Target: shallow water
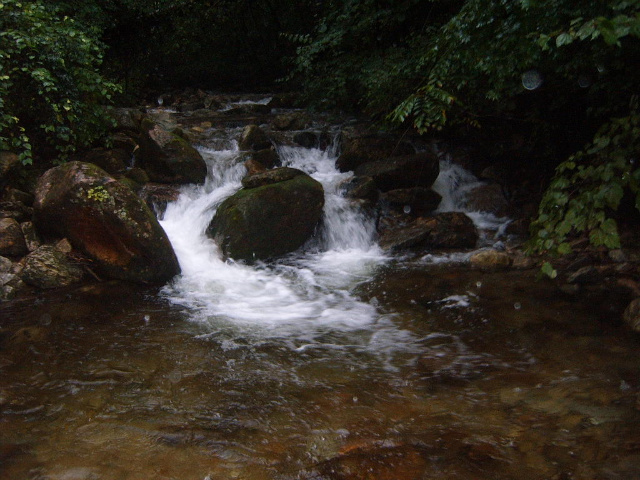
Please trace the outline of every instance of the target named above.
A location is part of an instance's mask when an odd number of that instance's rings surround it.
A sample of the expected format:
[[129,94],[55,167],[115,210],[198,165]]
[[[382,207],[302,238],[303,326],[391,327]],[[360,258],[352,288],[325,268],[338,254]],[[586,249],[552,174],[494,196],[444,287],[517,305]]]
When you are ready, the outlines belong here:
[[316,328],[309,340],[224,324],[214,329],[190,320],[190,310],[170,305],[151,291],[112,283],[68,292],[68,296],[47,295],[1,307],[4,337],[0,354],[0,478],[69,479],[386,478],[508,479],[513,478],[640,478],[640,414],[638,407],[640,342],[617,324],[618,312],[605,302],[590,303],[588,298],[564,297],[551,285],[519,272],[490,274],[460,269],[405,264],[384,266],[371,281],[358,286],[359,299],[376,306],[379,316],[373,324],[361,329]]
[[[0,305],[0,479],[94,480],[111,479],[316,479],[455,479],[640,479],[640,340],[619,323],[624,298],[586,291],[569,297],[549,281],[537,281],[533,271],[483,273],[467,267],[468,252],[437,252],[414,259],[389,257],[376,246],[374,221],[342,196],[341,186],[351,175],[334,170],[335,152],[283,146],[279,152],[284,164],[305,170],[325,185],[325,220],[315,239],[290,258],[250,266],[224,260],[203,233],[221,201],[239,188],[244,169],[233,138],[240,132],[215,132],[200,150],[209,164],[209,178],[203,187],[184,187],[180,199],[167,207],[162,220],[181,264],[183,274],[159,290],[112,282],[48,293]],[[449,189],[453,178],[464,191],[477,181],[462,172],[445,168],[437,186],[446,197],[442,209],[456,209],[459,189]],[[475,222],[486,231],[482,241],[490,244],[506,220],[473,213]]]

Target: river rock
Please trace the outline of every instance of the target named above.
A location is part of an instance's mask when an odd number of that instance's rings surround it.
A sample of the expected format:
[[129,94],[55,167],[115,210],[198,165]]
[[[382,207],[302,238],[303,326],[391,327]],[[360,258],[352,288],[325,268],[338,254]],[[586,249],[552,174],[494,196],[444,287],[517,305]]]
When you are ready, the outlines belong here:
[[492,249],[486,249],[473,254],[469,259],[471,265],[476,268],[486,271],[494,271],[508,269],[512,263],[512,258],[507,253]]
[[245,161],[244,165],[247,171],[247,175],[250,176],[260,173],[266,172],[266,168],[264,165],[250,157],[250,158]]
[[25,243],[28,251],[31,252],[37,249],[42,244],[37,234],[35,227],[32,222],[24,222],[19,225],[24,236]]
[[151,181],[162,183],[184,184],[191,183],[203,184],[207,174],[206,164],[200,154],[187,140],[176,134],[165,129],[160,125],[147,118],[142,123],[142,134],[140,153],[140,166],[146,170]]
[[0,256],[0,301],[5,301],[14,298],[17,292],[24,287],[24,284],[20,278],[20,274],[22,267],[20,263],[14,263],[6,257]]
[[164,231],[151,211],[133,192],[98,167],[87,163],[71,162],[49,170],[39,179],[36,190],[34,223],[40,233],[68,238],[74,247],[93,261],[98,272],[110,278],[149,283],[164,283],[179,272],[179,266],[171,245]]
[[32,207],[28,207],[23,203],[19,201],[10,201],[0,201],[0,218],[12,218],[19,222],[25,221],[31,218],[33,211]]
[[3,187],[9,180],[12,175],[18,170],[19,170],[20,160],[17,154],[7,151],[0,151],[0,187]]
[[25,255],[28,251],[23,232],[18,222],[12,218],[0,218],[0,255],[4,256],[15,257]]
[[485,184],[477,187],[467,193],[465,200],[465,206],[467,211],[477,211],[491,213],[498,217],[506,217],[513,214],[513,208],[505,197],[501,186],[497,184]]
[[124,171],[131,162],[131,156],[125,149],[115,149],[98,148],[73,156],[72,160],[95,164],[96,165],[110,174],[116,174]]
[[396,189],[414,188],[419,187],[430,188],[439,174],[439,161],[436,155],[428,152],[421,152],[423,153],[399,157],[392,157],[384,160],[362,164],[354,172],[356,176],[367,176],[372,178],[380,191],[385,192]]
[[301,476],[305,479],[350,480],[367,480],[371,479],[388,480],[409,480],[427,478],[433,478],[428,474],[432,467],[432,457],[435,453],[427,447],[408,444],[404,445],[383,444],[379,445],[367,445],[351,449],[335,457],[319,463],[314,469],[318,472],[320,476]]
[[362,176],[360,177],[353,177],[343,185],[344,190],[347,197],[356,199],[372,201],[373,202],[377,202],[379,198],[379,192],[375,183],[372,177]]
[[624,312],[623,317],[626,324],[635,332],[640,333],[640,298],[636,298],[628,305]]
[[264,149],[252,152],[249,154],[251,159],[261,164],[266,168],[273,168],[281,164],[280,159],[276,150],[272,145],[271,147]]
[[321,218],[324,202],[324,192],[321,184],[303,172],[288,168],[280,168],[248,177],[242,182],[247,186],[230,197],[222,203],[207,230],[207,234],[217,242],[224,256],[239,260],[251,261],[276,257],[297,250],[311,237]]
[[444,212],[431,217],[419,217],[407,225],[388,229],[381,233],[379,244],[384,250],[399,250],[419,248],[473,248],[477,242],[478,238],[477,230],[471,219],[463,213],[457,212]]
[[375,133],[346,130],[342,132],[342,150],[340,155],[336,161],[336,165],[339,170],[343,172],[352,171],[363,164],[383,160],[388,158],[414,154],[416,149],[408,142],[404,141],[396,136],[379,134]]
[[67,286],[80,281],[83,276],[83,270],[70,262],[67,256],[53,245],[43,245],[33,252],[26,256],[23,262],[24,267],[21,273],[21,277],[24,282],[28,284],[39,288],[46,289],[57,288]]
[[423,216],[431,213],[436,210],[442,199],[441,195],[430,189],[422,187],[414,187],[416,188],[398,189],[392,190],[385,193],[381,196],[381,200],[385,201],[391,206],[398,209],[407,209],[410,211],[404,213],[411,213],[418,216]]
[[247,125],[243,130],[239,140],[238,141],[238,148],[241,150],[261,150],[270,148],[272,146],[271,141],[263,129],[256,125]]
[[145,114],[138,108],[115,108],[109,110],[109,115],[115,120],[115,130],[135,132],[139,132],[140,124]]
[[275,116],[272,122],[273,127],[277,130],[289,131],[294,130],[303,130],[311,126],[311,119],[307,113],[302,111],[285,113]]

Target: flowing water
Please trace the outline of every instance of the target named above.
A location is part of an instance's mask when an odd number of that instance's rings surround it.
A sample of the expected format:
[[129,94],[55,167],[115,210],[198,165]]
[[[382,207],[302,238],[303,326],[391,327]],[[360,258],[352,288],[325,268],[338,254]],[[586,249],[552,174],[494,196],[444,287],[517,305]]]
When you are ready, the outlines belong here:
[[[79,480],[110,479],[456,479],[640,479],[640,341],[619,325],[620,305],[614,295],[564,295],[550,282],[536,281],[534,271],[484,273],[467,268],[465,252],[406,259],[386,255],[376,246],[375,222],[342,196],[341,187],[351,174],[334,170],[336,151],[280,146],[279,153],[285,164],[306,171],[323,184],[326,193],[325,220],[315,239],[295,254],[278,261],[250,266],[222,259],[216,246],[203,234],[219,203],[238,189],[245,171],[231,131],[211,138],[201,151],[210,168],[206,185],[185,187],[179,199],[168,207],[161,220],[182,266],[182,275],[159,291],[118,283],[105,283],[52,293],[0,305],[0,479]],[[460,209],[457,198],[477,180],[445,161],[436,187],[445,198],[441,210]],[[486,232],[483,243],[497,242],[504,220],[473,213],[474,220]]]

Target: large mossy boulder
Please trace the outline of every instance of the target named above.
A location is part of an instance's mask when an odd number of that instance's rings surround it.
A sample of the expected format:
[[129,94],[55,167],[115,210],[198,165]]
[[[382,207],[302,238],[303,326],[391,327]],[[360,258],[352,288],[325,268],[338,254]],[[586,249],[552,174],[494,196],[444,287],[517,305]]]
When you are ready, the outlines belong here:
[[244,188],[224,201],[219,207],[206,233],[216,241],[225,257],[249,262],[277,257],[297,250],[311,237],[321,219],[324,203],[324,192],[321,184],[300,170],[289,168],[279,168],[247,177],[243,183]]
[[185,139],[173,132],[166,130],[159,124],[148,118],[143,120],[141,125],[142,133],[139,158],[140,166],[146,170],[151,181],[161,183],[183,184],[194,183],[199,184],[204,183],[207,173],[206,163],[198,151]]
[[355,175],[359,177],[368,177],[372,178],[379,190],[383,192],[387,192],[391,190],[421,187],[430,189],[439,174],[439,161],[436,155],[428,152],[422,153],[398,157],[393,157],[378,161],[363,164],[356,168]]
[[34,221],[39,233],[51,236],[68,238],[73,246],[92,260],[99,274],[112,278],[147,283],[164,283],[179,273],[179,266],[172,247],[164,231],[147,205],[129,189],[95,165],[78,162],[71,162],[47,171],[38,181],[34,206]]

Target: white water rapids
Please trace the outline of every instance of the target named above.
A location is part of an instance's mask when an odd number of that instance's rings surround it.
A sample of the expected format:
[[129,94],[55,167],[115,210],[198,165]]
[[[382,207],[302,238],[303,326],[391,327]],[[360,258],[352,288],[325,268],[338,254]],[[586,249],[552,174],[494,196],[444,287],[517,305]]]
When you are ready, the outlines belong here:
[[[359,282],[370,279],[375,269],[389,260],[376,244],[374,220],[365,216],[358,207],[341,194],[341,185],[353,175],[335,169],[336,151],[293,147],[279,147],[279,153],[283,165],[303,170],[321,183],[325,191],[324,219],[317,236],[299,252],[275,263],[250,265],[223,259],[218,248],[204,233],[221,202],[241,187],[241,180],[246,171],[235,141],[227,142],[227,149],[200,148],[201,153],[208,165],[209,174],[205,185],[184,187],[178,201],[168,205],[161,222],[174,248],[182,269],[181,275],[163,290],[163,294],[170,302],[188,308],[191,319],[200,324],[211,336],[227,331],[232,339],[239,335],[257,338],[288,338],[296,349],[326,343],[325,335],[347,334],[348,340],[342,339],[339,343],[375,344],[378,350],[383,336],[391,343],[405,343],[407,333],[398,330],[389,317],[378,312],[374,301],[365,304],[350,293]],[[445,207],[455,210],[455,192],[448,186],[462,180],[460,171],[443,164],[443,170],[436,185],[445,199]],[[474,180],[463,175],[465,184]]]
[[215,331],[232,327],[253,331],[261,336],[309,336],[307,340],[325,329],[358,330],[379,319],[375,307],[352,296],[349,291],[361,280],[368,278],[374,268],[386,259],[374,241],[374,222],[364,217],[349,201],[340,195],[340,184],[352,175],[335,170],[335,154],[330,151],[283,146],[279,152],[284,165],[301,169],[322,183],[325,190],[325,209],[324,222],[317,237],[304,254],[289,257],[275,264],[251,266],[223,260],[216,245],[205,236],[205,231],[219,204],[241,187],[241,179],[246,173],[236,147],[228,150],[200,149],[209,167],[209,176],[204,186],[186,186],[178,200],[168,206],[161,223],[171,240],[182,269],[181,276],[163,291],[172,303],[189,307],[194,319]]

